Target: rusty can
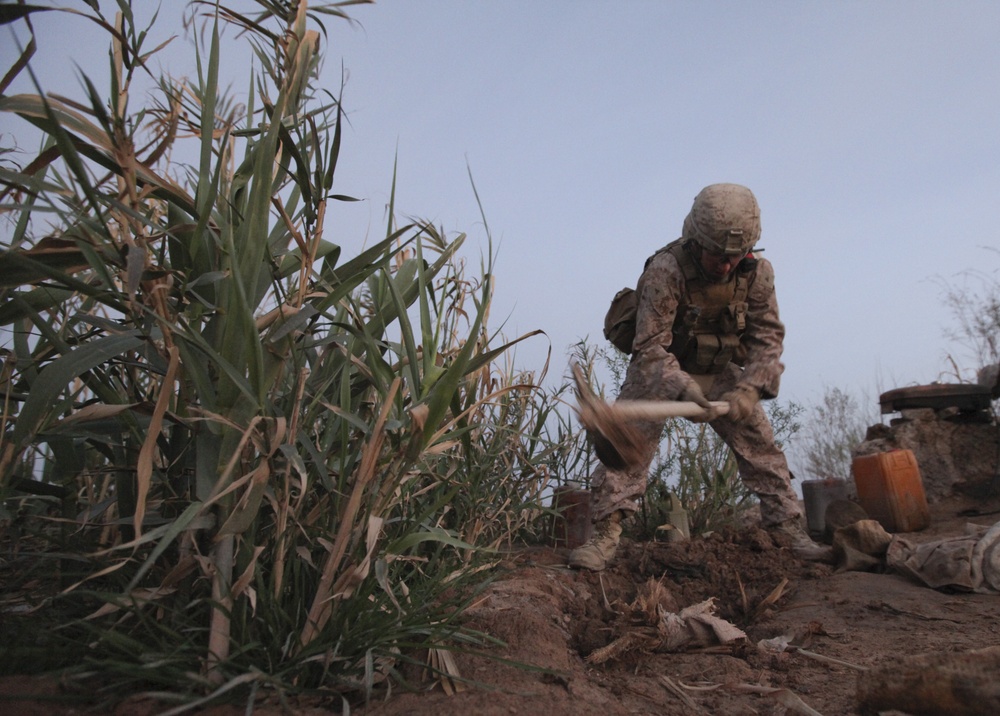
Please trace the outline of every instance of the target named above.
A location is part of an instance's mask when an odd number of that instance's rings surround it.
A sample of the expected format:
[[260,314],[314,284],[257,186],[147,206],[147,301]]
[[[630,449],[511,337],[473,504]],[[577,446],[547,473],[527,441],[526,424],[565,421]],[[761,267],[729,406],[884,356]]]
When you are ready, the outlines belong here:
[[802,484],[803,499],[805,510],[808,532],[815,538],[822,536],[825,531],[825,516],[827,506],[832,502],[839,499],[847,499],[847,489],[845,480],[837,478],[821,478],[823,479],[804,480]]
[[593,528],[591,516],[591,493],[587,490],[567,485],[563,485],[554,489],[552,497],[552,508],[554,512],[552,533],[554,544],[572,549],[581,546],[590,539]]

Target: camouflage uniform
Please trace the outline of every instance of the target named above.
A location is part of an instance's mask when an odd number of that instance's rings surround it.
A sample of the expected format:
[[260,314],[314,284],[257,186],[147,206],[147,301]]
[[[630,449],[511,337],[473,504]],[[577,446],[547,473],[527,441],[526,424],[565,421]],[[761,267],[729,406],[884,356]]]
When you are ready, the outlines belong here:
[[[745,357],[742,367],[731,362],[716,376],[691,376],[683,370],[676,356],[669,351],[673,338],[672,329],[685,293],[685,276],[675,256],[668,252],[661,252],[653,256],[639,280],[637,289],[638,307],[633,355],[619,397],[624,400],[678,400],[692,378],[700,384],[709,400],[716,400],[737,385],[752,385],[764,399],[776,397],[783,368],[780,359],[783,348],[784,326],[780,320],[774,288],[774,269],[766,259],[758,259],[747,297],[746,327],[740,341]],[[802,513],[790,483],[791,477],[785,456],[775,443],[772,428],[759,401],[749,417],[739,423],[722,416],[709,423],[732,450],[736,458],[741,479],[760,499],[763,526],[770,527],[798,519]],[[663,422],[646,422],[636,425],[644,437],[647,450],[643,466],[627,472],[598,467],[593,479],[593,519],[598,522],[619,509],[629,515],[637,509],[635,500],[645,493],[649,466],[656,452],[663,429]]]

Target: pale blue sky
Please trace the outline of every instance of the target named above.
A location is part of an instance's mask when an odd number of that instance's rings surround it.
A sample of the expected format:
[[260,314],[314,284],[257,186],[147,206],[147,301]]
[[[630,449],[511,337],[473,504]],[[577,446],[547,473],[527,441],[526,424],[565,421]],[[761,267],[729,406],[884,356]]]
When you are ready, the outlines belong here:
[[[634,285],[646,256],[676,237],[694,196],[706,183],[737,182],[753,188],[762,207],[763,245],[776,270],[778,295],[787,331],[782,399],[812,404],[828,385],[866,392],[874,402],[878,391],[943,378],[948,354],[963,355],[943,335],[950,321],[940,281],[955,282],[965,269],[997,270],[1000,256],[987,248],[1000,245],[1000,4],[993,0],[842,2],[630,1],[613,3],[584,0],[525,1],[389,0],[349,10],[360,26],[330,20],[325,78],[336,93],[342,64],[349,74],[343,100],[350,117],[335,191],[367,199],[364,203],[331,207],[325,233],[349,255],[382,232],[394,160],[398,156],[397,210],[470,234],[465,253],[474,272],[487,244],[468,176],[471,169],[499,254],[491,325],[512,337],[537,328],[548,333],[517,348],[517,363],[539,369],[551,342],[554,373],[563,372],[569,346],[585,336],[599,342],[606,303],[621,286]],[[77,24],[68,34],[65,19],[38,16],[40,56],[59,46],[101,79],[106,44],[91,45]],[[79,94],[73,72],[63,61],[60,69],[38,66],[44,85]],[[245,84],[246,58],[232,51],[222,61],[238,87]],[[182,37],[163,60],[181,74],[191,55]],[[5,69],[14,53],[6,40],[0,54]],[[165,21],[156,31],[161,37],[175,24]]]

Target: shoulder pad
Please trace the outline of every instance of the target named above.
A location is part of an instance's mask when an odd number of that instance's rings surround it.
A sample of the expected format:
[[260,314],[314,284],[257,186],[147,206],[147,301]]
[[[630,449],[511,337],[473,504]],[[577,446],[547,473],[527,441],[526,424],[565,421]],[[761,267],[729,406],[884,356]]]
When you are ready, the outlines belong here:
[[755,271],[754,282],[758,282],[764,287],[771,291],[774,287],[775,279],[773,268],[769,262],[763,261],[757,261],[758,267],[762,269],[762,270]]
[[649,267],[649,266],[656,257],[668,251],[670,251],[675,244],[680,244],[682,240],[678,239],[659,249],[646,259],[644,266],[644,270]]

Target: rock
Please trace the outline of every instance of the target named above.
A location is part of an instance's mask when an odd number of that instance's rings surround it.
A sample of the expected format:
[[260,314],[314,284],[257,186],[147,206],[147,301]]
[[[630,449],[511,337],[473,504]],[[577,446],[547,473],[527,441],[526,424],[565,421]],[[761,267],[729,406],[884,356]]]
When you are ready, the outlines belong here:
[[832,544],[834,535],[837,530],[848,526],[860,521],[870,519],[863,507],[851,500],[841,499],[832,501],[826,508],[824,524],[825,526],[823,538],[827,544]]

